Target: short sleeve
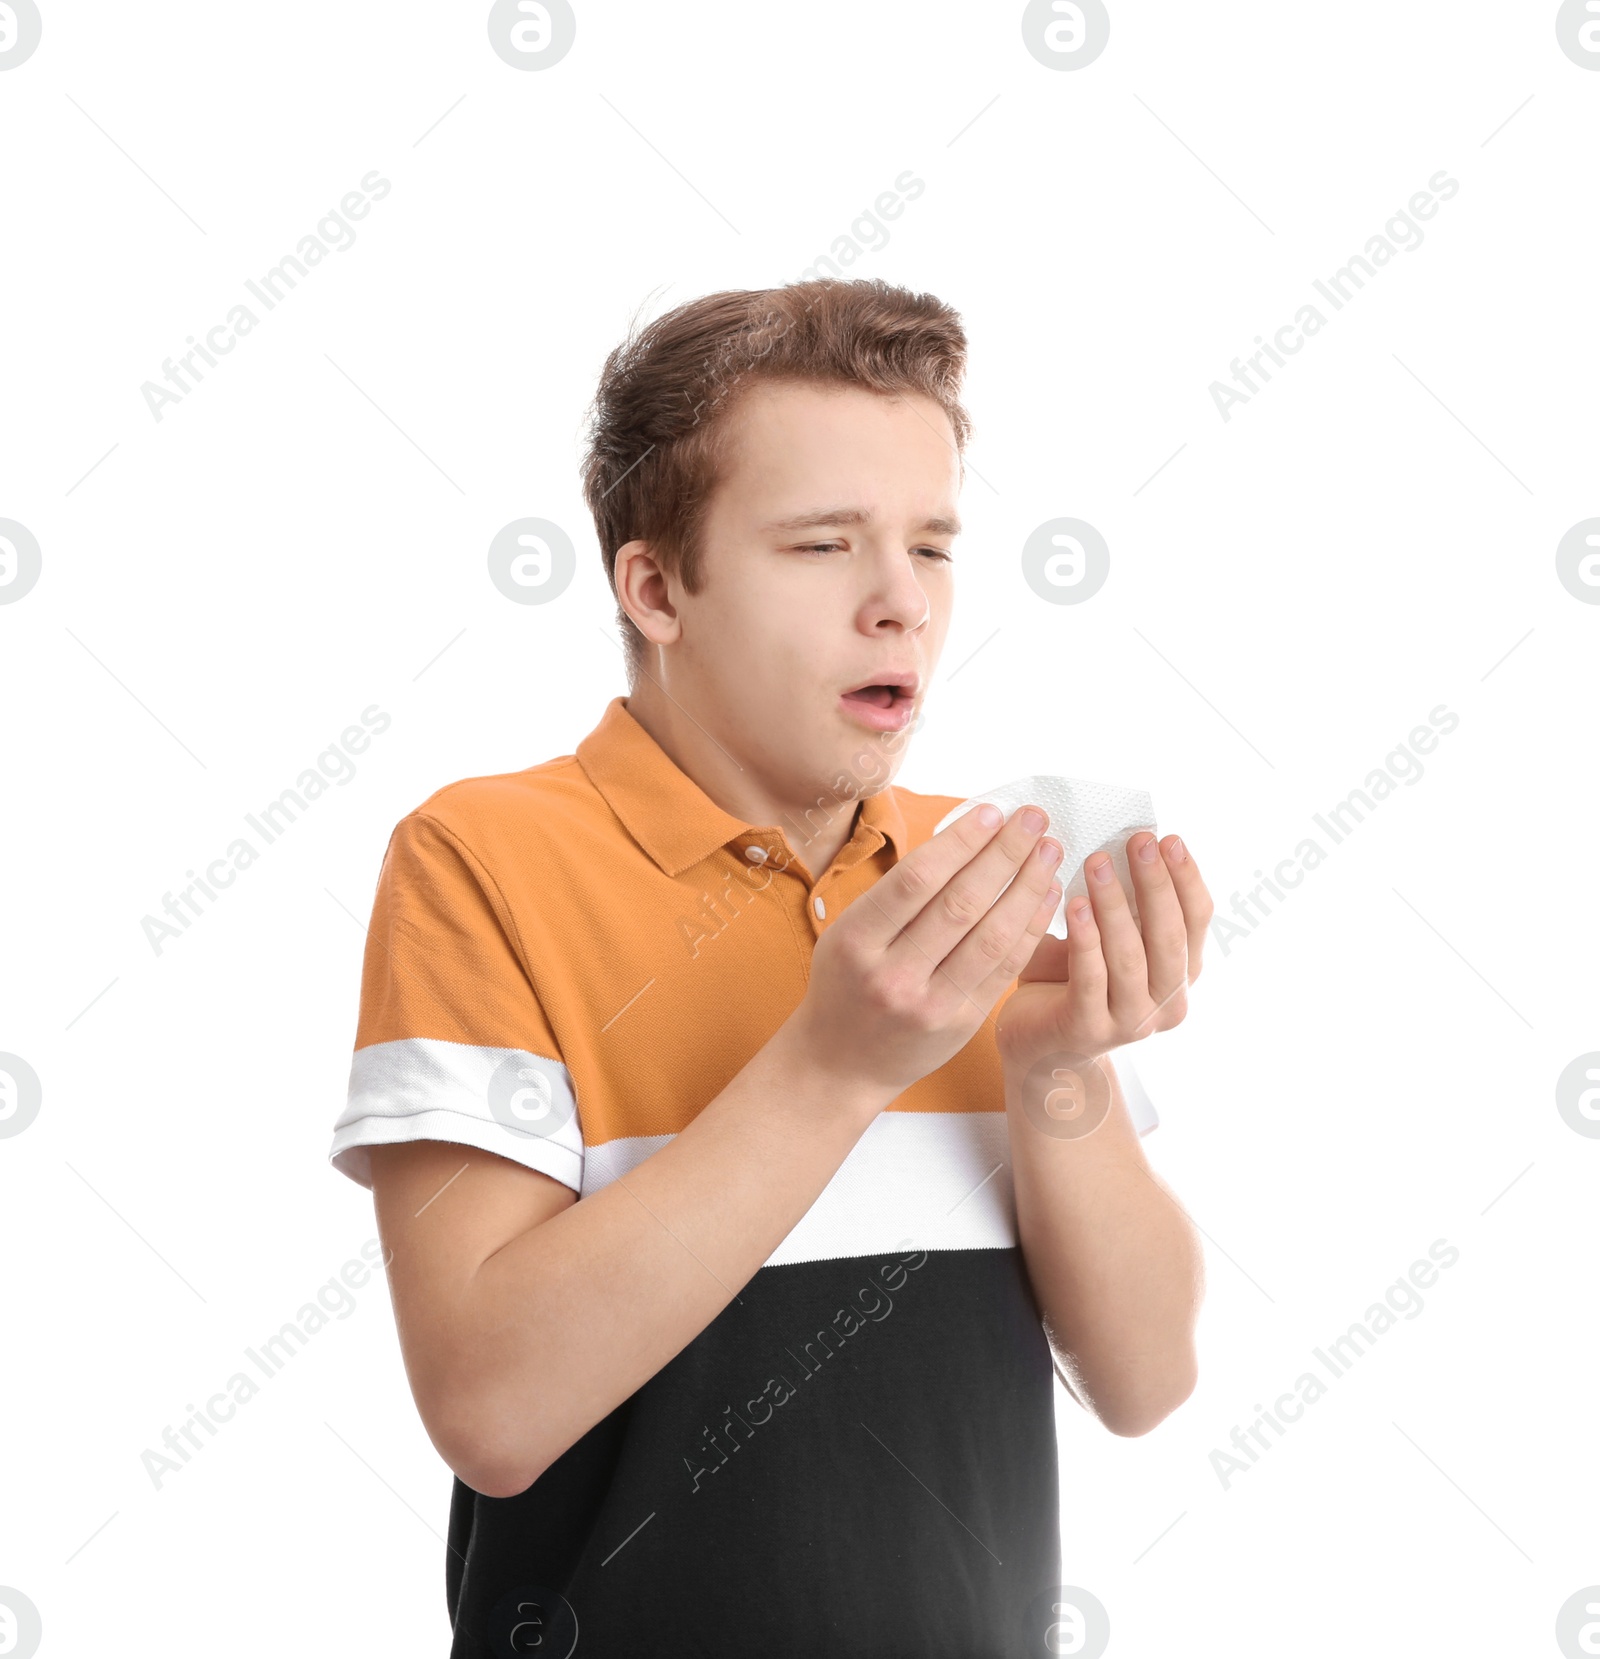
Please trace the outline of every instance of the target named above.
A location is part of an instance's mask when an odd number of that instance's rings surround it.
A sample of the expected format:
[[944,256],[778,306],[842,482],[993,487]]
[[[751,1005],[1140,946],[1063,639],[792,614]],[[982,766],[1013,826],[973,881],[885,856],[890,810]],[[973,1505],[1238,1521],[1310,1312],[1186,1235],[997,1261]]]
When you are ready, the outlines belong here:
[[357,1034],[345,1108],[336,1123],[329,1159],[336,1170],[371,1188],[371,1146],[424,1139],[458,1143],[497,1153],[582,1191],[584,1150],[573,1084],[516,944],[515,926],[492,875],[455,833],[420,810],[401,820],[391,837],[381,869],[364,953]]
[[1132,1063],[1121,1050],[1116,1050],[1109,1057],[1118,1077],[1134,1128],[1141,1137],[1159,1126],[1159,1116]]

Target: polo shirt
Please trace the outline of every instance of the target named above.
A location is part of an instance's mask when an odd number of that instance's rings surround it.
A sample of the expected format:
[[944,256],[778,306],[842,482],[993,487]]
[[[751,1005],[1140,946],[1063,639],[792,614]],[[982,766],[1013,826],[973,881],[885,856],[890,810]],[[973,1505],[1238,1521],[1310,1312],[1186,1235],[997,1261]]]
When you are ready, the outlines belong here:
[[[1031,1651],[1028,1606],[1060,1581],[1053,1361],[1018,1243],[1002,1067],[990,1021],[960,1051],[878,1113],[811,1208],[728,1306],[678,1354],[515,1497],[490,1498],[454,1481],[445,1584],[455,1659],[538,1652],[641,1656],[1008,1656]],[[669,1143],[769,1040],[803,998],[816,938],[962,800],[884,785],[852,805],[847,784],[815,810],[853,813],[852,834],[825,872],[810,871],[781,824],[749,824],[720,808],[660,747],[617,696],[571,756],[446,785],[397,823],[383,861],[366,949],[349,1093],[329,1154],[336,1169],[369,1188],[371,1145],[432,1138],[496,1152],[591,1196]],[[1141,1132],[1155,1122],[1146,1096],[1122,1059],[1118,1077]]]

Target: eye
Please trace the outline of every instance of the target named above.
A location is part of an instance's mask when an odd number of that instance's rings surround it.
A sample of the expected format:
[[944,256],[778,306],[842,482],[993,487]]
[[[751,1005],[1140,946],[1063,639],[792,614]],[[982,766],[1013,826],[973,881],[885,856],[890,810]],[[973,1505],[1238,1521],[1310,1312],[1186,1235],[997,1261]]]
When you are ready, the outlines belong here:
[[[797,546],[794,550],[812,557],[824,557],[830,552],[843,546],[842,542],[832,541],[815,544],[804,544]],[[914,550],[932,557],[935,561],[949,563],[953,562],[953,555],[947,550],[930,546],[925,546]]]

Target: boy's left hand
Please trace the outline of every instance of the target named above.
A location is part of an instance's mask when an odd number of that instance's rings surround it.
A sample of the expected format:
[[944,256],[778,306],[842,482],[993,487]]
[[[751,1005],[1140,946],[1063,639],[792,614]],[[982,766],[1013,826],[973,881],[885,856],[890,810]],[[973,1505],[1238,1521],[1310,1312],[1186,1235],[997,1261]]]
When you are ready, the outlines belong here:
[[1047,934],[1036,947],[1015,988],[997,1011],[997,1043],[1008,1071],[1025,1072],[1047,1054],[1066,1053],[1091,1059],[1179,1023],[1187,1013],[1187,987],[1200,973],[1202,947],[1214,906],[1193,860],[1176,834],[1159,841],[1148,830],[1130,836],[1126,849],[1140,916],[1136,922],[1109,855],[1091,854],[1084,867],[1092,911],[1079,896],[1068,910],[1066,940]]

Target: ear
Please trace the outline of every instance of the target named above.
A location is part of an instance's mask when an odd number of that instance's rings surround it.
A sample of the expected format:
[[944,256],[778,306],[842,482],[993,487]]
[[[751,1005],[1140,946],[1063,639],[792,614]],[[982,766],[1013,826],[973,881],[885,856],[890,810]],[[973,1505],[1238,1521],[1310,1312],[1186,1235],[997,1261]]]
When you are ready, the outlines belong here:
[[657,644],[674,643],[680,635],[681,621],[671,600],[667,578],[650,542],[636,538],[619,548],[613,566],[613,581],[618,603],[648,641]]

